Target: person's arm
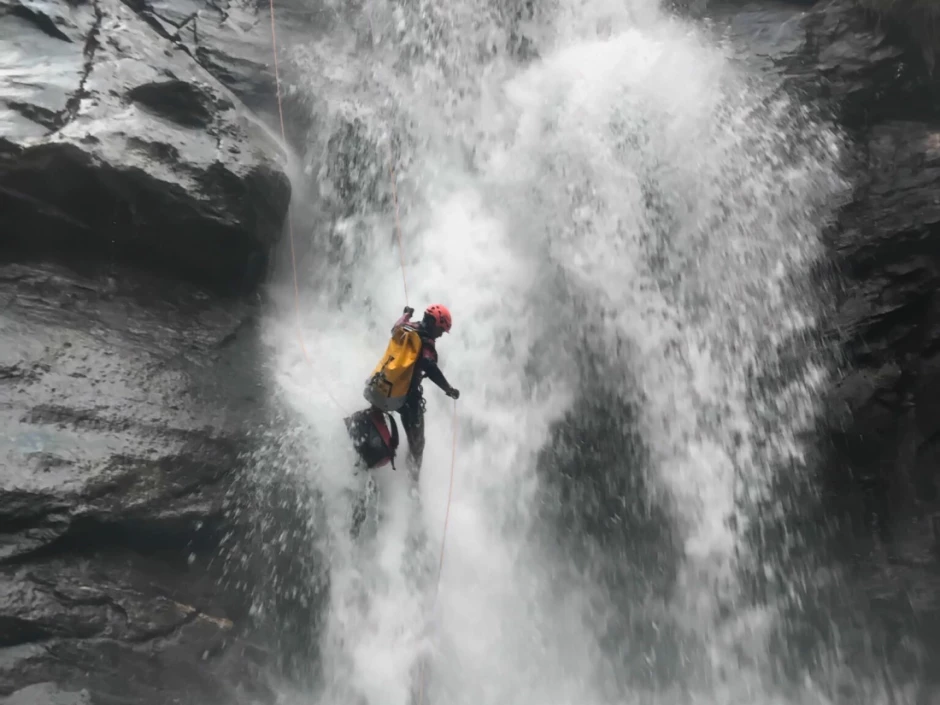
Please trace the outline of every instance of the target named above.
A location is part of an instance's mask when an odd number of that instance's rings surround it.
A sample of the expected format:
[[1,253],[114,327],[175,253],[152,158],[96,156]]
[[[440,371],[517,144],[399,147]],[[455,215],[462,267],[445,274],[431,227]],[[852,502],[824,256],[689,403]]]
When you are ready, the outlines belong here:
[[415,312],[411,307],[406,306],[403,314],[395,323],[392,327],[391,332],[394,333],[399,327],[408,322],[410,322],[412,314]]
[[450,397],[457,399],[459,396],[459,391],[454,388],[449,384],[440,368],[433,359],[426,357],[423,360],[423,365],[426,376],[440,388]]

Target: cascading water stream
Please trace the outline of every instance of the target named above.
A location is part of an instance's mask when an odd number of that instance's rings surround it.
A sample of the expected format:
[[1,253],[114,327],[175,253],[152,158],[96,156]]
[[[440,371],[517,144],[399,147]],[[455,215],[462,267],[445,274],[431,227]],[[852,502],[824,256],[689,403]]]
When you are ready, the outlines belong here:
[[[768,636],[776,621],[774,603],[748,598],[743,571],[771,572],[743,538],[760,502],[771,502],[775,472],[798,472],[825,372],[811,353],[818,302],[807,273],[820,255],[819,236],[841,183],[837,137],[687,24],[671,18],[651,1],[555,0],[527,18],[525,4],[373,0],[355,8],[334,9],[329,33],[293,47],[295,90],[309,97],[316,123],[306,162],[318,204],[298,233],[314,254],[301,268],[303,333],[316,364],[306,365],[297,342],[293,312],[267,321],[281,389],[310,428],[307,478],[323,495],[330,591],[321,633],[322,687],[302,700],[323,703],[410,703],[414,697],[419,661],[427,659],[426,703],[603,703],[680,701],[789,702],[767,684]],[[643,639],[627,631],[612,650],[609,633],[620,606],[599,575],[610,554],[573,555],[562,530],[537,508],[546,498],[543,452],[556,441],[555,427],[580,411],[588,376],[602,386],[615,425],[642,438],[643,460],[616,458],[605,473],[643,475],[647,502],[666,512],[679,537],[674,579],[667,595],[648,588],[638,604],[659,604],[649,623],[676,633],[670,686],[642,684],[625,664]],[[427,446],[418,497],[410,496],[406,472],[379,471],[378,527],[355,541],[349,535],[353,499],[362,486],[341,417],[365,405],[360,389],[405,301],[388,184],[388,154],[396,163],[409,303],[418,309],[442,301],[454,312],[454,331],[439,344],[444,373],[461,392],[457,479],[439,598],[432,614],[433,576],[445,508],[451,448],[450,403],[432,383],[425,382]],[[507,50],[524,38],[529,61]],[[817,702],[809,689],[798,699]]]

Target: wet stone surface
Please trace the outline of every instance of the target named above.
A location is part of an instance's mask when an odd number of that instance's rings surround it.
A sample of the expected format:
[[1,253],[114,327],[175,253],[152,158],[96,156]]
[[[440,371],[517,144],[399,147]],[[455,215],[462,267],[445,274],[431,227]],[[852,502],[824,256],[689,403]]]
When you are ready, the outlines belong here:
[[[251,303],[218,295],[255,291],[279,236],[290,195],[281,150],[244,104],[271,112],[273,66],[265,6],[243,0],[0,0],[0,52],[9,68],[0,75],[0,533],[0,704],[236,703],[243,694],[269,699],[262,675],[266,656],[250,630],[247,603],[220,584],[219,545],[232,520],[226,502],[264,405]],[[874,524],[888,559],[859,547],[852,578],[859,611],[883,610],[883,639],[896,653],[937,650],[940,487],[937,474],[940,253],[936,245],[940,115],[916,48],[874,24],[849,0],[797,3],[770,1],[711,4],[706,14],[761,70],[771,74],[806,105],[818,105],[845,127],[855,189],[826,243],[841,275],[833,336],[848,361],[829,397],[825,422],[834,453],[826,468],[826,503],[863,537]],[[279,556],[278,576],[294,571],[296,584],[312,584],[316,568],[295,559],[308,539],[302,526]],[[282,601],[283,618],[299,640],[315,638],[299,615],[312,600]],[[304,31],[297,7],[286,7],[283,20],[300,36]],[[925,660],[908,667],[936,679]]]
[[77,3],[4,0],[0,3],[0,44],[15,69],[0,78],[0,226],[7,234],[3,247],[34,252],[97,252],[105,258],[141,263],[231,294],[252,290],[263,276],[271,249],[279,238],[290,196],[290,184],[283,171],[285,155],[271,135],[237,98],[179,44],[166,38],[120,0],[92,0]]
[[[0,266],[0,386],[2,390],[0,452],[0,696],[40,683],[52,683],[67,692],[86,690],[90,702],[169,702],[212,702],[229,697],[252,676],[251,648],[243,636],[247,608],[220,589],[218,545],[226,523],[226,493],[240,467],[251,427],[258,423],[260,393],[245,350],[254,311],[250,304],[222,306],[195,290],[120,271],[128,285],[102,275],[83,276],[52,266]],[[41,689],[33,691],[53,703],[68,696]]]

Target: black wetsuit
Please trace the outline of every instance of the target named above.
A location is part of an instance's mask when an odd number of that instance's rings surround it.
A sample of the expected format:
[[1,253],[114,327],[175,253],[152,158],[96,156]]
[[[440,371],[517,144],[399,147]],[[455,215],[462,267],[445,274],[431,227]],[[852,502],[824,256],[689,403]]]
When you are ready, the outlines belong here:
[[425,442],[424,429],[424,419],[425,401],[423,397],[422,382],[425,376],[447,393],[451,387],[437,364],[438,358],[434,339],[426,335],[423,325],[419,325],[417,329],[422,341],[422,348],[404,405],[398,410],[409,444],[409,448],[416,470],[420,470]]

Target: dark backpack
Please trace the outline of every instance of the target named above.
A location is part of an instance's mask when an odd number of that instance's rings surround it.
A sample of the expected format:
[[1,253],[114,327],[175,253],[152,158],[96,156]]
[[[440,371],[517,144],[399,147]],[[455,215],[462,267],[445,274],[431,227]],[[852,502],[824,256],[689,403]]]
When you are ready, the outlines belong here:
[[378,468],[389,462],[395,469],[394,460],[399,443],[399,435],[397,425],[391,414],[384,414],[378,409],[374,407],[357,412],[344,420],[347,430],[353,442],[354,448],[368,469]]

